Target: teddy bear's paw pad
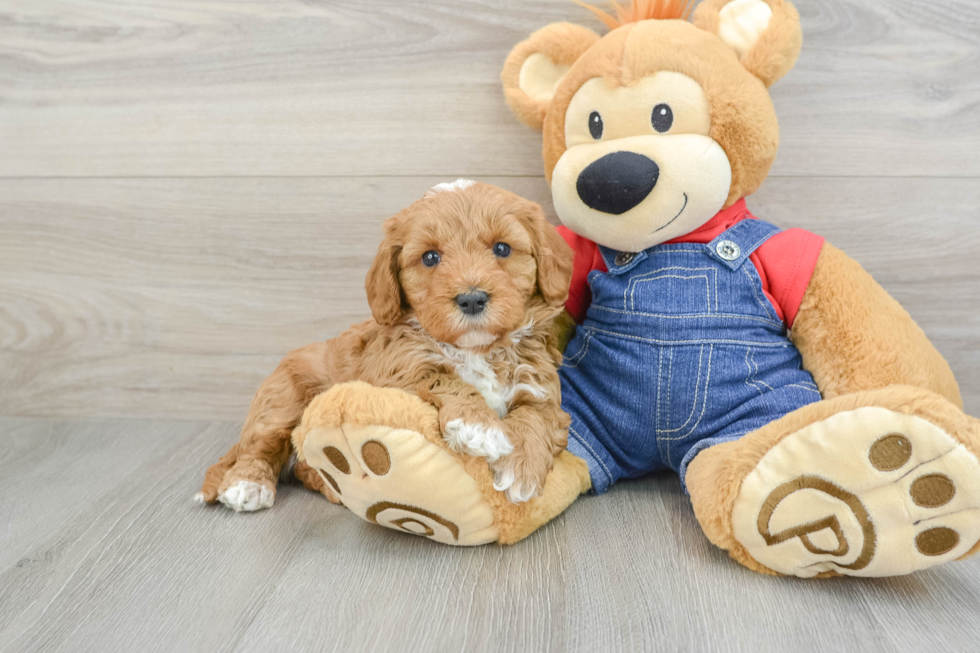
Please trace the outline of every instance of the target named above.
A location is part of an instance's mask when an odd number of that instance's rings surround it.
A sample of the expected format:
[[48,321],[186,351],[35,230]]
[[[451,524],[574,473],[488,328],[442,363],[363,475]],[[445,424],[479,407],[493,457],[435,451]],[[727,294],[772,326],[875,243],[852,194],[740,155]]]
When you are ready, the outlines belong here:
[[305,461],[318,472],[346,507],[368,522],[453,545],[476,545],[496,541],[497,534],[491,509],[474,479],[466,473],[463,466],[450,451],[431,442],[418,432],[379,425],[359,425],[343,424],[337,427],[314,428],[307,433],[303,445]]
[[857,576],[886,576],[906,574],[964,556],[980,539],[980,462],[956,438],[924,419],[872,406],[832,416],[790,435],[773,447],[744,479],[733,512],[733,534],[755,560],[775,571],[807,578],[828,571]]
[[273,490],[266,486],[252,481],[240,480],[218,495],[218,501],[236,512],[248,512],[273,507],[275,495]]

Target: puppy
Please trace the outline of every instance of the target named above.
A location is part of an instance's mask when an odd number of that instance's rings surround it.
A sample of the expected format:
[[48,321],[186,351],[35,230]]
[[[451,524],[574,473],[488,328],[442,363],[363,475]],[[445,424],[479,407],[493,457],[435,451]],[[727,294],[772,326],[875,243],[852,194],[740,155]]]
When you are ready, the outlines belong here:
[[[238,443],[207,472],[199,502],[220,502],[237,511],[272,507],[277,477],[291,455],[291,435],[309,401],[335,384],[357,380],[412,392],[437,407],[443,434],[451,448],[485,458],[494,470],[495,487],[515,503],[529,500],[541,490],[555,457],[566,445],[569,419],[560,407],[559,352],[551,329],[567,298],[572,266],[572,250],[545,219],[540,206],[499,188],[466,180],[436,186],[421,199],[385,222],[385,236],[366,279],[367,298],[374,318],[353,327],[332,340],[303,347],[288,354],[255,395]],[[299,462],[294,475],[316,490],[319,479],[313,470]]]

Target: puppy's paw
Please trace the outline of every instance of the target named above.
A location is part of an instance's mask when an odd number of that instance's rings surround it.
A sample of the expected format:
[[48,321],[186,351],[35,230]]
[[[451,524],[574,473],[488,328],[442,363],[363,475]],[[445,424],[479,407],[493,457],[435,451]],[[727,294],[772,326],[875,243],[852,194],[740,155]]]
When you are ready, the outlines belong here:
[[264,485],[246,480],[240,480],[218,495],[218,501],[237,512],[254,511],[272,507],[275,496],[274,491]]
[[508,469],[503,471],[494,473],[494,489],[504,492],[511,503],[523,503],[538,495],[538,487],[532,482],[518,481],[515,476],[513,470]]
[[491,463],[513,452],[513,447],[503,430],[477,423],[468,423],[460,419],[454,419],[447,423],[444,432],[444,437],[451,449],[479,457],[484,457]]
[[[528,466],[515,465],[510,456],[499,461],[492,467],[494,474],[494,488],[498,491],[504,492],[511,503],[524,503],[540,494],[540,489],[543,484],[543,477],[540,481],[535,478],[541,474],[526,468]],[[546,476],[547,469],[543,472]]]

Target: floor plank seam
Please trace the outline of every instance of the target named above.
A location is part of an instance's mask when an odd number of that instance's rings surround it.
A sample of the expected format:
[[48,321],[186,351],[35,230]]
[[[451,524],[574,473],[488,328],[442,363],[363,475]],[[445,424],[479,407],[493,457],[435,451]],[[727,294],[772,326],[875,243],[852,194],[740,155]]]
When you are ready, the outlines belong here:
[[[0,182],[25,181],[73,181],[92,180],[99,181],[122,180],[142,181],[211,180],[292,180],[316,179],[329,180],[360,179],[415,179],[461,177],[509,179],[545,179],[544,175],[521,175],[494,173],[442,173],[389,174],[325,175],[153,175],[90,175],[38,176],[0,176]],[[774,173],[767,176],[769,180],[785,179],[842,180],[905,180],[980,180],[980,176],[972,175],[821,175],[817,174],[799,175],[791,175]]]

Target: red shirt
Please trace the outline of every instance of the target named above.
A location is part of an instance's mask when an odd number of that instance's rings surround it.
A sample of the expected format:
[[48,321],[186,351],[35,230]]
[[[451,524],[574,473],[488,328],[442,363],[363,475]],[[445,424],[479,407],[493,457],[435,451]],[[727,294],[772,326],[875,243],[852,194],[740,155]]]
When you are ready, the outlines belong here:
[[[824,241],[822,237],[802,229],[794,228],[775,234],[749,256],[760,275],[764,292],[786,325],[791,328],[811,278]],[[572,280],[566,308],[579,324],[583,321],[591,301],[591,291],[587,283],[588,275],[593,270],[606,272],[607,268],[596,244],[576,234],[562,225],[558,230],[575,252]],[[708,243],[741,220],[756,219],[747,209],[745,200],[741,199],[732,206],[723,210],[696,230],[666,243]]]

